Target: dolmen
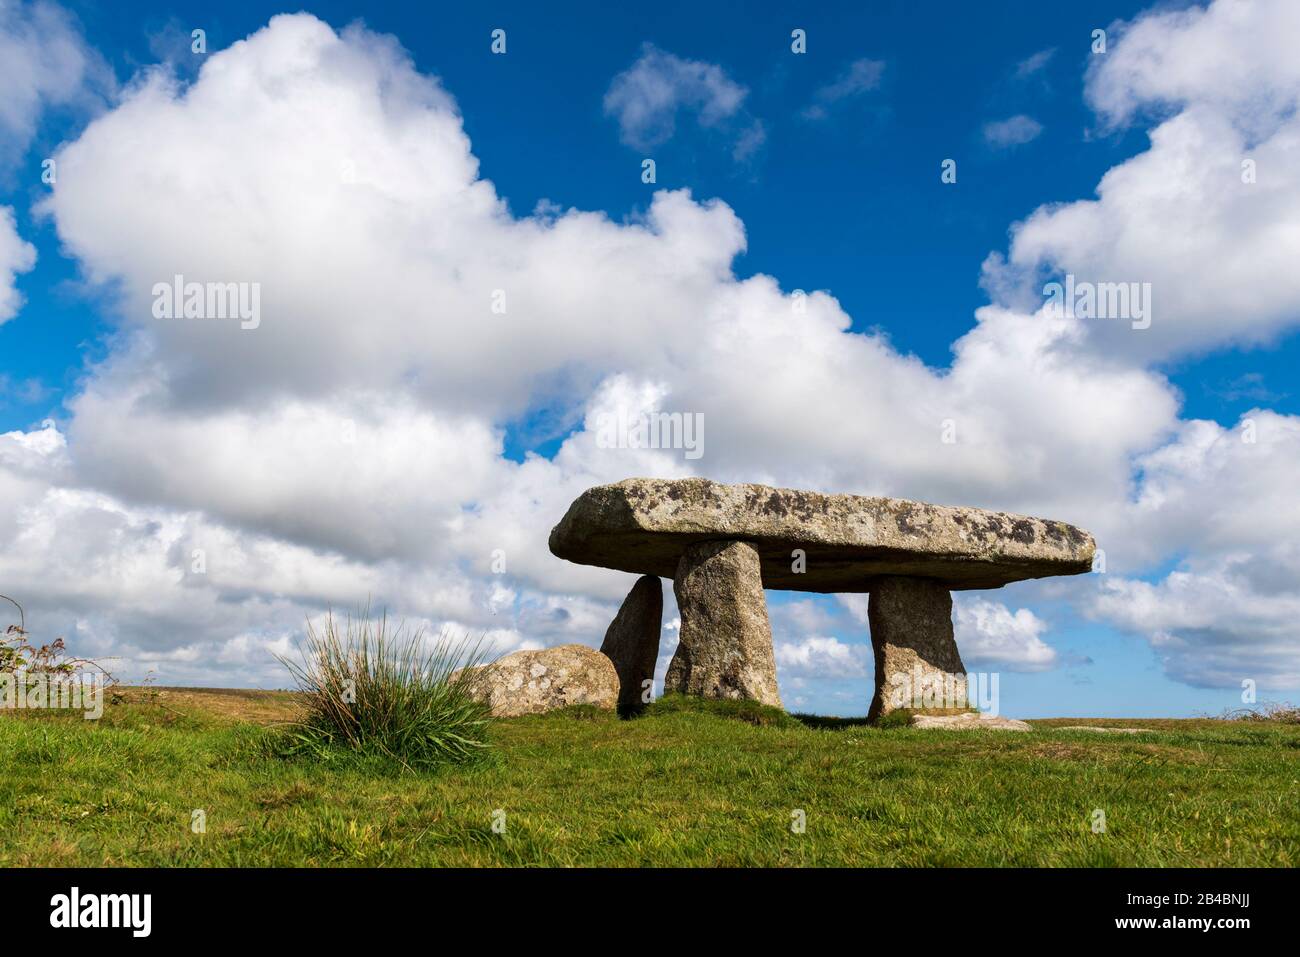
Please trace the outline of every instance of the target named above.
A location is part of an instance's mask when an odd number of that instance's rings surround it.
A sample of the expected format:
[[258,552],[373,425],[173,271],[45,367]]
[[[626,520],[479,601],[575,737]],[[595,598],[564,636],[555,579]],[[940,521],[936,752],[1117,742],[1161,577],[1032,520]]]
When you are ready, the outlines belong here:
[[875,661],[875,692],[868,716],[873,720],[914,700],[918,682],[965,696],[965,671],[954,639],[951,590],[998,588],[1013,581],[1089,572],[1096,547],[1091,534],[1066,523],[973,508],[940,506],[908,500],[783,489],[754,484],[722,484],[701,478],[669,480],[631,479],[590,489],[578,497],[551,533],[548,547],[560,559],[641,574],[610,627],[601,650],[612,659],[620,680],[620,708],[648,700],[662,626],[661,578],[672,578],[680,615],[679,643],[667,672],[664,690],[712,698],[749,699],[781,707],[764,589],[827,593],[868,593],[868,618]]

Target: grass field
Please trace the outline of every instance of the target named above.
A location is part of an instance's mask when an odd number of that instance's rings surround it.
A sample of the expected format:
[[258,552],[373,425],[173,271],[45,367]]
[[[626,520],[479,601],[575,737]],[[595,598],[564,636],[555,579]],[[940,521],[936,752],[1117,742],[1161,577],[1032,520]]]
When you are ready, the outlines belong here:
[[[1300,724],[1203,720],[1089,721],[1096,726],[1152,728],[1136,735],[1060,729],[1078,719],[1033,722],[1033,733],[921,731],[826,719],[806,722],[765,710],[669,699],[632,721],[583,709],[493,723],[493,758],[477,766],[413,774],[395,766],[288,760],[267,753],[268,726],[291,715],[294,699],[287,693],[167,689],[129,692],[96,723],[75,715],[19,712],[0,715],[0,865],[225,865],[229,866],[338,865],[838,865],[1195,865],[1296,866],[1300,863]],[[196,809],[206,816],[203,834],[190,828]],[[1096,809],[1105,813],[1105,833],[1092,830]],[[796,811],[802,811],[806,829],[795,832]]]

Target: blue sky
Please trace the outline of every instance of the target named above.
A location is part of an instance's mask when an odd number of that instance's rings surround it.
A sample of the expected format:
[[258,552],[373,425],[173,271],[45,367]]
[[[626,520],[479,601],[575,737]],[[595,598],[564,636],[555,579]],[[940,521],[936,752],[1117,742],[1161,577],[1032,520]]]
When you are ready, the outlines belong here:
[[[95,154],[113,142],[132,142],[127,106],[138,101],[142,69],[163,63],[176,78],[176,97],[204,82],[199,69],[283,11],[264,4],[66,4],[68,31],[86,51],[84,92],[40,97],[0,172],[0,205],[12,207],[18,233],[38,259],[12,283],[26,302],[0,327],[0,433],[37,435],[47,418],[63,438],[38,471],[51,488],[107,496],[104,522],[119,523],[104,548],[120,549],[123,538],[168,556],[147,580],[188,582],[178,557],[189,534],[240,541],[241,556],[263,549],[277,570],[259,586],[251,566],[212,586],[202,637],[188,642],[177,610],[153,613],[101,586],[28,582],[34,606],[89,645],[182,682],[267,684],[275,680],[264,664],[250,662],[292,638],[301,615],[369,593],[431,626],[494,627],[509,619],[501,648],[570,639],[598,643],[622,580],[570,579],[547,567],[529,532],[559,519],[553,505],[586,478],[684,470],[680,457],[575,464],[584,440],[584,416],[602,391],[659,382],[668,395],[696,402],[728,434],[696,471],[723,479],[787,482],[1024,510],[1056,507],[1052,516],[1112,533],[1122,584],[1103,601],[1099,581],[1019,586],[982,596],[1033,619],[1021,637],[1052,649],[1052,665],[1040,669],[1015,656],[985,666],[1002,672],[1003,711],[1017,715],[1214,713],[1240,703],[1239,681],[1227,662],[1243,647],[1268,648],[1239,669],[1275,697],[1286,697],[1298,671],[1287,663],[1300,647],[1270,603],[1280,594],[1257,583],[1263,630],[1242,632],[1230,603],[1242,597],[1233,574],[1257,547],[1250,536],[1228,531],[1200,537],[1165,503],[1216,501],[1235,487],[1207,487],[1205,475],[1277,475],[1277,484],[1255,493],[1284,500],[1290,444],[1278,445],[1265,466],[1186,466],[1193,419],[1230,437],[1242,418],[1262,410],[1290,437],[1300,305],[1285,292],[1242,315],[1195,316],[1159,347],[1044,345],[1042,358],[1077,348],[1080,364],[1101,363],[1118,405],[1090,419],[1083,392],[1066,419],[1027,433],[1010,407],[1026,399],[997,384],[1001,372],[981,365],[978,377],[954,366],[954,343],[977,327],[977,309],[1014,304],[989,292],[990,253],[1008,254],[1016,224],[1052,205],[1095,199],[1100,179],[1151,148],[1151,132],[1180,114],[1246,124],[1252,112],[1189,81],[1187,89],[1151,91],[1137,69],[1113,82],[1091,47],[1093,29],[1108,28],[1115,60],[1128,43],[1126,24],[1147,16],[1149,3],[885,3],[796,9],[792,4],[660,4],[626,10],[608,4],[380,5],[362,16],[367,35],[392,36],[410,58],[395,71],[436,78],[453,101],[480,179],[490,181],[515,225],[549,201],[561,220],[572,210],[604,213],[610,243],[652,217],[656,191],[687,190],[696,204],[717,198],[743,223],[744,249],[727,261],[726,291],[752,277],[773,276],[780,292],[827,290],[849,327],[827,342],[887,348],[887,363],[855,366],[818,348],[787,360],[810,383],[843,381],[849,399],[810,401],[784,442],[786,425],[741,424],[730,411],[738,386],[712,385],[689,362],[638,366],[621,345],[606,356],[562,357],[518,375],[522,394],[462,401],[423,383],[447,371],[436,360],[375,359],[375,373],[408,375],[410,394],[383,378],[388,406],[439,420],[466,415],[447,455],[464,485],[429,508],[383,478],[373,487],[340,483],[337,499],[313,500],[312,509],[357,508],[359,523],[375,502],[379,532],[342,531],[250,486],[243,495],[205,500],[179,460],[188,454],[196,471],[218,473],[203,457],[216,427],[194,410],[252,417],[224,447],[255,459],[282,439],[256,425],[275,417],[272,402],[347,403],[356,383],[336,389],[263,380],[231,399],[251,356],[207,340],[147,342],[157,329],[131,318],[131,284],[183,246],[187,265],[225,260],[220,237],[249,216],[210,198],[241,191],[249,178],[225,183],[220,145],[194,146],[211,167],[164,168],[186,149],[141,138],[133,162],[119,167]],[[830,598],[768,593],[780,643],[788,652],[781,685],[803,708],[838,713],[864,712],[870,663],[848,676],[837,676],[835,661],[861,668],[866,627],[852,609]],[[709,70],[744,99],[719,120],[701,122],[701,110],[684,100],[669,133],[632,143],[606,101],[617,77],[654,52]],[[869,421],[897,416],[871,397],[871,382],[908,382],[915,356],[938,404],[962,395],[980,433],[1005,437],[951,467],[891,444]],[[1015,266],[1104,277],[1107,229],[1128,221],[1123,194],[1085,246],[1065,221]],[[416,522],[461,533],[463,515],[483,517],[483,535],[498,535],[528,555],[507,585],[483,576],[487,538],[445,550],[406,541]],[[621,319],[579,255],[569,265],[548,257],[537,275],[565,275],[565,293],[580,314],[590,307],[589,339]],[[1153,43],[1194,63],[1197,24],[1213,17],[1190,4],[1163,5],[1161,11],[1192,10],[1192,20],[1150,20]],[[689,315],[640,316],[644,330],[704,339],[717,320],[703,305],[695,328]],[[375,317],[399,343],[433,334],[379,294]],[[1182,575],[1211,576],[1224,597],[1215,608],[1182,609]],[[1210,281],[1195,259],[1135,265],[1132,277]],[[28,511],[13,524],[29,542],[58,540],[22,524],[67,496],[24,486]],[[40,182],[41,161],[59,156],[60,170],[103,170],[93,188]],[[1294,102],[1287,68],[1238,58],[1282,103]],[[350,4],[314,3],[309,12],[337,32],[359,19]],[[1226,250],[1237,248],[1222,224],[1249,224],[1230,210],[1196,228]],[[216,202],[211,221],[203,205],[167,190],[193,176],[212,187],[204,202]],[[1281,107],[1273,126],[1243,131],[1243,142],[1264,148],[1290,121]],[[313,147],[303,139],[265,144],[273,156],[301,161]],[[295,275],[287,228],[264,259]],[[865,422],[860,454],[831,427],[841,419]],[[155,401],[132,393],[154,362],[164,383]],[[998,142],[992,125],[1022,117],[1034,133]],[[423,459],[395,462],[413,481],[439,481]],[[852,648],[818,664],[808,636]],[[365,568],[355,587],[339,594],[338,577],[321,569]],[[440,259],[429,270],[471,274],[478,264]],[[429,352],[454,353],[465,339],[448,330]],[[49,519],[73,539],[87,514]],[[189,30],[206,30],[207,56],[191,54]],[[492,55],[489,33],[507,29],[508,53]],[[402,262],[407,249],[375,249],[375,263]],[[807,54],[792,54],[790,30],[807,30]],[[83,559],[100,569],[114,560],[87,544]],[[959,164],[956,185],[940,182],[940,162]],[[223,633],[220,609],[237,605],[242,611]],[[657,182],[641,182],[642,158],[652,157]],[[102,139],[86,137],[87,123],[108,119]],[[739,155],[746,131],[761,130],[761,142]],[[1167,649],[1217,664],[1203,672]],[[176,426],[171,441],[145,409]],[[701,244],[728,244],[700,224]],[[768,354],[743,360],[772,373]],[[391,53],[364,54],[385,69]],[[1024,470],[1017,480],[996,477],[1002,469]]]

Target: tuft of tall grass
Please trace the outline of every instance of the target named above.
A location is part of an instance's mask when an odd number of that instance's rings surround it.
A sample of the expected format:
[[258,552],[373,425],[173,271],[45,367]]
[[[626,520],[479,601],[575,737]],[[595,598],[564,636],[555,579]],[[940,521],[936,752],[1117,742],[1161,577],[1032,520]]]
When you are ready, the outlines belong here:
[[281,656],[301,695],[303,714],[285,731],[286,752],[329,760],[346,753],[356,757],[384,757],[412,769],[472,761],[485,755],[488,745],[489,709],[471,696],[472,668],[481,662],[480,644],[468,640],[452,641],[445,632],[428,642],[422,630],[410,630],[403,623],[392,629],[385,614],[374,620],[364,611],[340,624],[330,612],[320,631],[309,622],[298,661]]

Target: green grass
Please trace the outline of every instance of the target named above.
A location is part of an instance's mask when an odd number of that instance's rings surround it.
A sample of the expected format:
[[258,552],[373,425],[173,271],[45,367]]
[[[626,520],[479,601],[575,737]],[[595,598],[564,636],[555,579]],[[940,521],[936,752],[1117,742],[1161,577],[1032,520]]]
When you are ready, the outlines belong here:
[[[632,721],[589,709],[492,722],[490,758],[475,766],[411,772],[392,762],[341,765],[267,754],[267,724],[290,715],[292,698],[272,693],[207,693],[169,688],[155,697],[136,691],[97,722],[55,714],[0,714],[0,865],[843,865],[1260,865],[1293,867],[1300,864],[1300,726],[1284,723],[1156,720],[1094,723],[1151,727],[1155,732],[1134,735],[1055,730],[1080,719],[1036,723],[1033,733],[925,731],[789,716],[753,705],[665,699]],[[191,833],[191,812],[206,813],[206,834]],[[1092,833],[1091,814],[1104,809],[1107,832]],[[806,832],[792,833],[792,811],[805,812]],[[493,811],[504,810],[504,833],[493,832]]]

